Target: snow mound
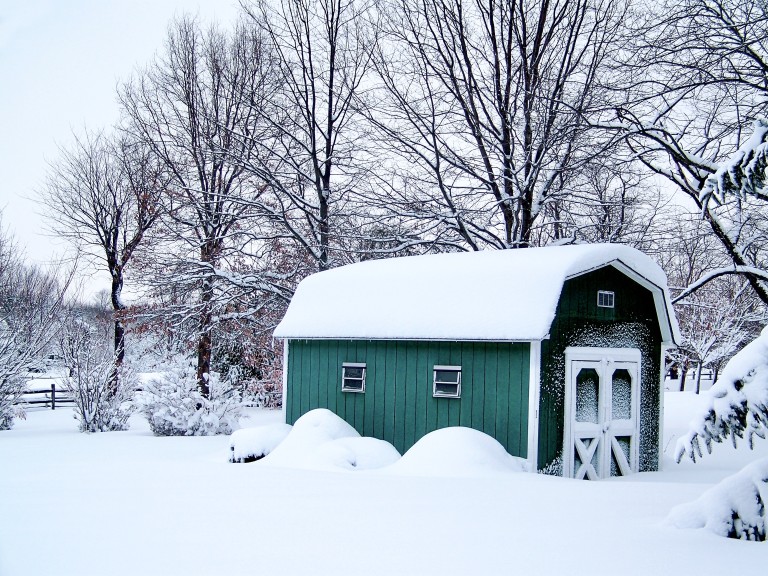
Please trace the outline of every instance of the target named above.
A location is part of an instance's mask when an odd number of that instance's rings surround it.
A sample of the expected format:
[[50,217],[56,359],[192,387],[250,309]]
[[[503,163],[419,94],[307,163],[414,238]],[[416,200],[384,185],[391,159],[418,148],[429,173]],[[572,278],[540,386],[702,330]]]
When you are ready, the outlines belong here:
[[509,455],[497,440],[482,432],[466,427],[448,427],[431,432],[422,438],[404,454],[400,460],[387,469],[394,474],[432,476],[484,476],[490,474],[530,471],[530,465],[526,460]]
[[675,456],[678,463],[686,455],[695,461],[696,457],[702,455],[700,442],[704,440],[708,453],[712,450],[712,442],[721,442],[730,436],[735,446],[737,437],[747,437],[748,444],[752,448],[755,436],[764,438],[768,420],[768,327],[765,327],[757,338],[746,346],[727,363],[717,381],[708,392],[708,404],[702,414],[691,423],[688,433],[677,441]]
[[751,464],[708,490],[695,501],[675,507],[670,513],[667,519],[668,524],[681,529],[705,528],[723,537],[762,541],[766,540],[766,516],[765,503],[768,498],[768,458],[763,458]]
[[389,442],[369,437],[346,437],[327,442],[319,447],[317,451],[305,463],[314,468],[324,468],[333,467],[354,470],[376,469],[391,465],[400,459],[400,454]]
[[268,425],[241,429],[234,432],[230,438],[230,462],[235,463],[249,462],[258,460],[271,453],[287,436],[293,427],[285,423]]
[[342,419],[327,409],[315,409],[305,414],[297,420],[289,434],[262,462],[264,464],[283,467],[318,469],[339,469],[356,470],[381,467],[390,464],[398,459],[400,455],[392,445],[384,441],[371,438],[362,438],[355,429]]

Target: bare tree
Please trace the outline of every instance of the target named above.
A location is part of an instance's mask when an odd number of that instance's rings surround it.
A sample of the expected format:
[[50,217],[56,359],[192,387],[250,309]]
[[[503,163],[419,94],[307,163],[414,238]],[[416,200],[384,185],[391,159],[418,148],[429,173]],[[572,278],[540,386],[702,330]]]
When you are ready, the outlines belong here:
[[358,105],[371,64],[372,30],[366,18],[371,6],[367,0],[288,0],[278,3],[258,0],[241,4],[253,23],[261,29],[275,56],[281,90],[275,94],[273,115],[269,117],[274,133],[274,139],[258,144],[268,148],[269,162],[248,163],[248,169],[269,184],[272,193],[268,201],[260,203],[259,210],[273,226],[274,236],[290,240],[303,250],[316,271],[327,269],[344,257],[344,236],[352,233],[348,218],[350,197],[362,184],[367,167],[365,161],[365,133]]
[[87,133],[81,138],[76,137],[71,149],[62,149],[58,161],[51,166],[47,182],[39,198],[45,207],[50,229],[60,237],[70,240],[80,252],[103,266],[111,277],[110,299],[113,312],[113,325],[114,357],[117,370],[122,365],[125,349],[125,329],[120,313],[126,308],[122,298],[125,271],[139,245],[159,215],[158,198],[165,186],[166,178],[163,169],[149,153],[147,148],[120,136],[108,137],[101,133]]
[[3,230],[0,234],[0,430],[9,429],[12,425],[16,413],[14,405],[25,389],[24,374],[32,361],[38,359],[54,339],[65,308],[65,294],[69,284],[68,280],[62,283],[38,268],[23,265],[21,252],[8,234]]
[[[732,194],[735,188],[749,190],[742,187],[717,187],[723,180],[717,176],[720,168],[753,136],[745,128],[757,117],[765,113],[768,102],[768,17],[765,2],[753,0],[685,0],[681,2],[664,2],[651,6],[643,34],[634,34],[635,46],[626,65],[631,72],[630,81],[621,88],[631,95],[631,103],[617,110],[617,116],[625,131],[630,145],[641,162],[654,173],[663,176],[687,196],[701,214],[728,257],[727,272],[743,274],[762,302],[768,303],[765,244],[765,197],[752,188],[749,194]],[[697,286],[718,275],[710,271]]]
[[682,337],[678,347],[670,352],[671,358],[681,369],[680,390],[684,390],[689,367],[695,368],[695,391],[699,392],[703,368],[710,368],[716,373],[721,365],[757,334],[768,318],[765,307],[743,277],[732,276],[715,279],[693,293],[686,289],[709,271],[723,268],[728,263],[728,256],[717,239],[709,231],[708,224],[697,215],[671,214],[667,221],[668,237],[659,240],[660,248],[654,253],[667,273]]
[[524,247],[536,241],[535,226],[543,223],[546,207],[578,189],[577,178],[582,169],[614,145],[609,134],[592,126],[609,109],[608,94],[598,83],[625,13],[625,3],[615,0],[481,2],[396,0],[388,3],[380,23],[384,31],[375,62],[381,89],[385,95],[372,111],[371,118],[394,155],[395,172],[385,202],[393,206],[403,218],[441,224],[428,230],[438,242],[453,243],[461,249]]
[[[215,27],[203,31],[195,20],[185,17],[171,23],[164,52],[132,82],[122,87],[120,97],[133,137],[146,144],[170,175],[170,180],[162,199],[165,218],[153,239],[152,257],[143,262],[155,264],[152,282],[157,290],[183,292],[188,296],[182,316],[196,318],[198,388],[203,396],[207,397],[213,344],[212,333],[220,309],[244,291],[269,285],[261,276],[238,274],[235,261],[253,241],[246,234],[253,201],[266,190],[264,185],[243,168],[250,163],[259,164],[259,143],[264,137],[261,120],[271,114],[266,108],[267,97],[273,88],[270,59],[260,32],[249,24],[239,23],[230,34]],[[233,134],[245,134],[249,138],[235,138]]]

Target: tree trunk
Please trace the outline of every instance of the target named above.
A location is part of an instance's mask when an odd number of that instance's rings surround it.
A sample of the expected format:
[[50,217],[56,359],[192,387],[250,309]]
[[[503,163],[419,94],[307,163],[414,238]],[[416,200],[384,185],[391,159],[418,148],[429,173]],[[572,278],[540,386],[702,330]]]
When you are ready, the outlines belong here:
[[199,331],[197,372],[196,374],[198,391],[205,398],[210,398],[210,389],[209,385],[212,350],[212,342],[211,333],[212,315],[211,306],[213,294],[213,283],[211,278],[206,278],[203,282],[201,299],[202,309],[200,314],[198,327]]
[[685,391],[685,386],[689,364],[687,359],[682,362],[681,369],[680,385],[679,389],[680,393]]
[[702,371],[702,363],[698,362],[696,370],[696,375],[695,392],[697,395],[700,394],[700,386]]
[[124,308],[121,297],[123,282],[122,269],[116,262],[110,266],[110,271],[112,280],[111,285],[111,301],[113,309],[114,332],[113,333],[114,357],[114,366],[110,375],[108,385],[108,395],[113,397],[117,392],[119,381],[119,370],[123,363],[125,352],[125,328],[119,315]]

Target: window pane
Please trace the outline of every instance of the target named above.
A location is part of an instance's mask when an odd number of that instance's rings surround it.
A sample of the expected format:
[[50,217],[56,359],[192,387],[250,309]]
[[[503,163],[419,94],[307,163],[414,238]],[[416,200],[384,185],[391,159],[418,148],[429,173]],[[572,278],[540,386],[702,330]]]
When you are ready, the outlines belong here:
[[450,396],[458,396],[458,384],[442,383],[435,383],[435,394],[439,395]]
[[578,422],[583,422],[598,423],[598,396],[599,378],[596,370],[589,368],[582,368],[576,378],[576,411],[575,420]]
[[350,378],[363,379],[363,372],[364,368],[360,367],[344,367],[345,378]]
[[598,306],[603,307],[614,308],[614,292],[606,291],[598,291]]
[[363,390],[363,379],[353,379],[345,378],[343,386],[345,390]]
[[439,382],[454,383],[458,383],[459,377],[460,372],[452,370],[435,370],[435,381]]
[[630,373],[625,369],[620,369],[613,372],[612,383],[612,418],[628,420],[632,418],[631,408],[632,392],[632,385]]

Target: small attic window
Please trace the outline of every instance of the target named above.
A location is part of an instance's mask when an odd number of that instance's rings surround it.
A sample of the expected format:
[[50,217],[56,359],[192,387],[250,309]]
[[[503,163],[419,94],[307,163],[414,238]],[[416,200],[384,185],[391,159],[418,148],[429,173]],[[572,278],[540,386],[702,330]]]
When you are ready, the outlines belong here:
[[446,366],[436,365],[434,368],[433,393],[433,397],[459,398],[461,394],[461,366]]
[[342,363],[342,392],[352,392],[363,393],[365,390],[366,363]]
[[614,308],[615,296],[614,291],[598,291],[597,296],[597,306],[604,308]]

